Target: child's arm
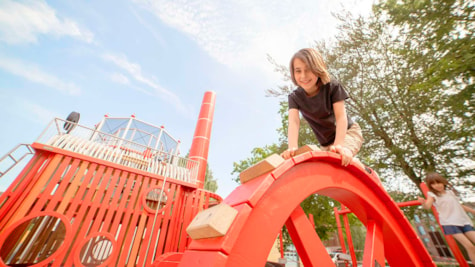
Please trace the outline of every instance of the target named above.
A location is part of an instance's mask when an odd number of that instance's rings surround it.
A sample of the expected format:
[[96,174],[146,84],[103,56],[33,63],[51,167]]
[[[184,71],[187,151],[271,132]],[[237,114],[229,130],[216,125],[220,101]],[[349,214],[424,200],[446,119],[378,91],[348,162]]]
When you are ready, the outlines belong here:
[[433,197],[429,196],[428,195],[427,199],[426,199],[419,197],[418,198],[419,202],[420,202],[422,207],[426,209],[430,209],[432,206],[435,200]]
[[291,108],[293,109],[289,109],[288,116],[288,150],[284,151],[281,155],[284,159],[287,159],[295,155],[295,151],[297,150],[298,146],[298,138],[300,123],[299,110],[297,109]]
[[475,210],[465,205],[462,205],[463,209],[467,212],[469,212],[475,215]]
[[334,144],[330,151],[336,152],[342,155],[342,165],[347,166],[352,161],[353,155],[349,149],[342,146],[346,135],[348,124],[344,100],[342,100],[337,102],[333,103],[333,109],[335,114],[336,122],[336,134]]

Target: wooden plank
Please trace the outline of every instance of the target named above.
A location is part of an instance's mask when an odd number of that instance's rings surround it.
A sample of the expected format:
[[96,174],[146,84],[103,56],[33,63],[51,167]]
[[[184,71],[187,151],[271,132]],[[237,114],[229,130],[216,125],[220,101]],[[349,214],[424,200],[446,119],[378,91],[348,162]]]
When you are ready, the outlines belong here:
[[222,203],[205,210],[204,210],[197,214],[190,224],[186,230],[192,239],[212,238],[215,237],[224,236],[228,230],[237,215],[237,210],[230,206],[224,203]]
[[124,263],[128,262],[128,266],[133,266],[135,263],[135,258],[130,255],[135,254],[134,250],[134,244],[136,239],[140,237],[139,235],[133,233],[139,232],[140,220],[144,213],[143,208],[140,203],[142,203],[139,198],[143,191],[149,188],[149,179],[147,179],[141,175],[137,175],[135,179],[135,184],[131,195],[130,193],[129,202],[126,208],[127,211],[133,211],[132,216],[129,220],[129,225],[122,225],[127,227],[124,237],[119,236],[120,238],[124,238],[121,254],[119,260],[120,263]]
[[[75,219],[72,225],[73,232],[76,234],[76,240],[82,240],[86,238],[86,234],[90,227],[90,224],[93,219],[95,212],[99,205],[91,201],[92,198],[99,183],[101,177],[104,172],[105,166],[100,165],[95,173],[94,170],[96,165],[92,164],[94,168],[89,168],[88,174],[91,173],[92,175],[91,180],[91,184],[85,183],[81,183],[81,188],[83,188],[87,191],[85,196],[82,199],[82,195],[73,199],[78,202],[79,210],[75,215]],[[66,258],[65,266],[74,266],[74,256]],[[73,251],[81,251],[80,243],[73,243]]]
[[81,179],[86,171],[88,166],[89,162],[87,162],[80,160],[79,170],[77,172],[66,189],[62,200],[57,210],[58,213],[65,214],[67,206],[72,202],[72,198],[74,198],[77,191],[80,185],[81,181]]
[[43,172],[37,178],[36,174],[35,177],[31,182],[32,186],[28,194],[24,194],[24,198],[17,200],[20,204],[14,212],[11,218],[7,222],[4,229],[8,228],[14,222],[23,218],[31,214],[27,213],[31,208],[42,191],[47,182],[50,178],[55,172],[58,166],[63,158],[61,155],[54,155],[52,159],[48,163]]
[[241,183],[244,183],[255,178],[272,171],[285,161],[281,156],[276,154],[273,154],[268,157],[260,161],[259,162],[240,173],[240,179]]
[[[180,194],[181,196],[181,185],[180,188],[180,192],[177,192],[175,196],[172,192],[170,195],[171,197],[167,200],[167,204],[165,207],[165,214],[162,220],[160,228],[160,234],[158,237],[158,241],[157,250],[159,255],[161,251],[167,252],[166,246],[170,241],[167,236],[169,229],[168,230],[169,225],[172,225],[173,221],[176,220],[176,216],[178,216],[177,212],[177,208],[180,203],[176,203],[177,199],[181,199]],[[160,181],[161,183],[164,181]],[[170,186],[170,184],[167,185]]]
[[302,146],[296,150],[295,155],[299,155],[308,152],[317,151],[321,151],[321,149],[316,145],[306,145]]
[[[144,233],[141,245],[137,255],[138,261],[136,266],[144,266],[144,262],[152,263],[152,256],[147,255],[153,255],[154,243],[151,239],[151,237],[154,231],[154,221],[160,223],[162,219],[162,211],[159,211],[159,208],[164,195],[162,195],[158,201],[157,209],[153,213],[147,212],[143,215],[147,217],[147,221],[144,227]],[[147,177],[150,181],[149,188],[142,193],[141,198],[143,205],[145,206],[147,205],[145,199],[147,198],[147,194],[152,190],[162,188],[158,186],[158,180]],[[155,214],[157,220],[155,221]],[[144,193],[149,192],[146,194]]]
[[88,234],[89,235],[93,234],[100,231],[98,230],[103,227],[108,228],[109,224],[103,225],[105,223],[104,219],[106,212],[113,213],[113,211],[110,207],[110,199],[112,194],[114,190],[114,186],[117,181],[119,172],[117,171],[112,175],[113,168],[107,167],[106,173],[101,181],[99,189],[96,193],[95,198],[92,202],[100,203],[99,209],[95,218],[94,217],[94,222]]
[[0,236],[7,227],[4,225],[8,225],[13,222],[11,218],[16,210],[22,205],[23,199],[28,196],[30,191],[34,186],[34,179],[40,176],[41,172],[41,165],[42,167],[44,162],[46,164],[50,159],[49,154],[41,153],[36,152],[35,157],[31,159],[30,163],[28,163],[28,166],[24,168],[19,176],[15,180],[12,184],[14,184],[17,186],[9,186],[6,191],[0,197],[0,203],[2,203],[0,206]]

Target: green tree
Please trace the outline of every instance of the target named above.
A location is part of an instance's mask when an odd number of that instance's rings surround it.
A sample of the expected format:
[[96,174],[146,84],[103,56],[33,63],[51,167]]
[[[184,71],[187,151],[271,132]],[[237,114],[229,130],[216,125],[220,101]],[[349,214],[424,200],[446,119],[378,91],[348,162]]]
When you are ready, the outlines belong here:
[[436,0],[400,1],[388,0],[380,3],[375,10],[377,14],[384,16],[391,25],[399,30],[400,34],[406,36],[406,40],[397,52],[405,56],[411,67],[420,78],[412,82],[411,89],[421,93],[433,92],[430,105],[431,113],[439,117],[437,125],[433,127],[439,134],[440,142],[433,142],[439,149],[434,149],[439,155],[444,153],[446,157],[436,157],[435,165],[428,166],[427,170],[436,170],[452,178],[460,177],[463,179],[452,179],[453,183],[473,188],[474,183],[467,178],[474,178],[474,141],[475,121],[473,117],[475,110],[475,82],[474,78],[475,70],[475,44],[474,40],[475,24],[475,6],[472,1],[460,0]]
[[[349,112],[362,127],[366,141],[359,155],[362,161],[374,168],[382,179],[388,181],[387,185],[394,186],[396,181],[408,178],[413,182],[413,189],[418,188],[426,171],[436,170],[447,176],[455,184],[473,186],[470,180],[474,171],[473,165],[474,133],[473,122],[466,124],[467,118],[459,116],[459,113],[453,113],[450,104],[454,96],[450,92],[457,92],[459,87],[452,81],[433,79],[425,70],[429,67],[423,57],[409,57],[407,52],[423,48],[409,47],[408,44],[414,45],[413,37],[406,35],[377,15],[382,13],[376,13],[374,17],[353,19],[349,13],[338,16],[342,23],[335,41],[331,43],[322,41],[315,43],[315,48],[323,53],[332,75],[342,82],[351,95],[351,101],[346,102]],[[276,90],[269,90],[270,95],[285,96],[289,92],[287,83]],[[287,67],[280,66],[275,69],[287,73]],[[284,81],[288,83],[288,74],[283,74]],[[469,110],[463,116],[472,116]]]
[[420,66],[426,77],[420,84],[420,89],[431,90],[434,84],[439,84],[445,82],[450,82],[450,92],[446,103],[451,112],[464,119],[464,124],[473,128],[475,123],[470,114],[474,114],[474,83],[475,47],[474,42],[475,22],[475,6],[472,1],[460,0],[436,0],[400,1],[391,0],[380,3],[375,10],[379,13],[387,14],[388,22],[398,27],[402,34],[409,37],[410,42],[405,43],[403,52],[411,62],[424,62],[426,66]]
[[205,177],[204,189],[212,192],[216,192],[218,188],[218,185],[216,179],[214,179],[212,170],[210,169],[208,163],[207,165]]
[[[354,18],[348,13],[337,15],[341,22],[335,40],[315,42],[314,47],[324,55],[331,74],[345,86],[351,97],[347,104],[349,114],[361,125],[365,139],[359,158],[374,169],[385,182],[389,192],[402,189],[396,186],[397,181],[405,188],[411,185],[414,193],[408,196],[413,198],[426,172],[435,170],[446,176],[453,184],[463,186],[473,191],[474,163],[475,135],[474,104],[474,64],[475,56],[473,38],[474,27],[473,6],[464,1],[411,1],[407,0],[397,1],[390,0],[375,8],[374,16]],[[233,174],[237,174],[272,153],[280,153],[287,148],[287,95],[294,87],[290,80],[288,67],[277,63],[269,55],[269,61],[282,76],[282,84],[275,89],[267,90],[268,95],[281,99],[279,114],[282,118],[282,127],[278,129],[279,143],[253,149],[251,157],[234,164]],[[315,143],[315,138],[303,119],[303,124],[300,130],[299,145]],[[302,203],[306,212],[314,214],[313,206],[319,212],[331,212],[323,205],[317,208],[314,199],[308,199],[309,207]],[[413,183],[403,182],[408,179]],[[319,235],[325,235],[323,230]]]

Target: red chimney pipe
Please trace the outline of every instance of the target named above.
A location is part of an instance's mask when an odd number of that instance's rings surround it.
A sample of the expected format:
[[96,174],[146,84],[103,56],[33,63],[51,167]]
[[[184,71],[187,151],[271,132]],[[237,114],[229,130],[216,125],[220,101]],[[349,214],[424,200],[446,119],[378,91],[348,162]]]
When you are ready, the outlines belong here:
[[198,162],[199,162],[199,168],[197,176],[197,182],[198,188],[204,188],[205,175],[207,164],[211,132],[212,126],[215,103],[216,93],[208,90],[204,95],[199,116],[196,126],[192,144],[190,149],[189,158]]

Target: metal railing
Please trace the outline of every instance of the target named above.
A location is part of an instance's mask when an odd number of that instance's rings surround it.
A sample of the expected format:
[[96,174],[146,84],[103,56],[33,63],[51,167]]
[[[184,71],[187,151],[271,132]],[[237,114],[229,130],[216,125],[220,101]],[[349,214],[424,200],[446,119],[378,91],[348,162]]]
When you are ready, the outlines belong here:
[[196,183],[199,162],[181,157],[162,150],[158,150],[105,133],[76,124],[74,125],[74,129],[67,132],[63,129],[63,125],[72,123],[61,119],[55,118],[48,126],[38,138],[36,142],[62,149],[129,167],[156,174],[191,183]]
[[19,144],[2,157],[0,159],[0,166],[6,166],[6,169],[0,168],[0,178],[3,176],[25,158],[29,155],[30,155],[34,154],[34,150],[27,144]]

